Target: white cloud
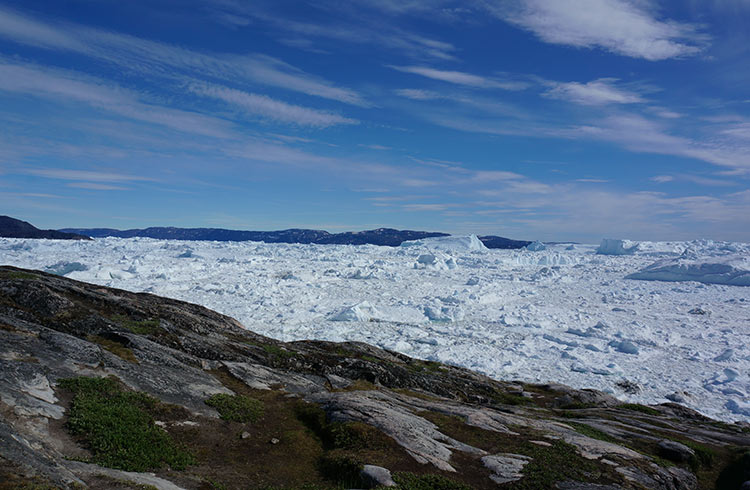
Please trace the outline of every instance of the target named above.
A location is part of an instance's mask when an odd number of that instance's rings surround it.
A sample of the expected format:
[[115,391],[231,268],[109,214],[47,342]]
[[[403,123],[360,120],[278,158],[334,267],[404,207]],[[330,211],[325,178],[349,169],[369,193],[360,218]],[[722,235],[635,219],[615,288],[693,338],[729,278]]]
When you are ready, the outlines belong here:
[[429,211],[433,212],[438,211],[443,211],[452,207],[450,204],[430,203],[415,203],[413,204],[407,204],[400,206],[406,211]]
[[21,173],[52,179],[65,180],[81,180],[93,182],[123,182],[146,181],[151,179],[144,177],[111,172],[64,169],[42,168],[27,168],[19,171]]
[[206,136],[224,138],[230,134],[230,126],[225,121],[196,113],[147,104],[139,101],[137,94],[83,75],[65,71],[41,68],[33,65],[5,63],[0,58],[0,91],[12,92],[48,98],[62,104],[73,102],[84,103],[92,107],[131,119],[167,127],[174,130]]
[[693,55],[701,51],[708,37],[699,33],[695,26],[666,19],[658,19],[651,0],[506,0],[501,2],[483,3],[494,15],[531,32],[545,42],[570,46],[592,48],[598,47],[617,54],[654,61]]
[[746,171],[750,170],[750,147],[746,143],[724,142],[715,139],[697,140],[670,134],[661,124],[637,114],[620,114],[606,118],[595,125],[579,127],[571,131],[561,131],[559,136],[576,138],[583,137],[614,142],[631,151],[680,156],[700,160],[721,166],[742,169]]
[[607,78],[602,78],[585,83],[571,82],[563,83],[565,82],[554,83],[552,88],[543,94],[547,97],[563,100],[574,103],[586,105],[625,104],[641,103],[645,100],[638,94],[616,86],[617,79]]
[[655,176],[650,178],[650,180],[654,182],[661,183],[671,182],[675,180],[673,176],[665,175],[658,175],[660,176]]
[[514,172],[495,170],[497,171],[476,171],[473,178],[477,181],[482,182],[501,182],[522,179],[523,176]]
[[398,95],[407,98],[415,100],[434,100],[444,98],[444,96],[434,91],[419,89],[398,89],[394,91]]
[[304,126],[321,127],[326,127],[339,124],[357,124],[357,121],[332,113],[285,103],[263,95],[255,94],[221,86],[205,84],[194,83],[189,85],[189,89],[193,92],[200,95],[221,100],[234,106],[249,114],[270,120]]
[[67,184],[68,187],[79,188],[90,190],[100,190],[104,191],[119,190],[128,190],[128,188],[120,186],[116,186],[107,184],[103,184],[87,182],[76,182]]
[[200,78],[208,76],[224,81],[257,83],[281,88],[354,105],[365,106],[370,105],[358,93],[350,89],[340,87],[307,73],[280,60],[262,55],[230,55],[218,53],[210,54],[193,51],[176,46],[73,24],[58,27],[0,8],[0,36],[15,42],[51,50],[74,52],[117,65],[128,71],[138,71],[149,76],[172,78],[188,76]]
[[18,14],[12,11],[0,8],[0,36],[8,38],[20,43],[42,48],[59,50],[63,49],[81,52],[88,50],[87,45],[64,31],[43,23],[38,22]]
[[527,84],[522,82],[498,80],[494,78],[486,77],[458,71],[440,70],[428,67],[420,66],[395,66],[391,65],[390,68],[407,73],[416,74],[427,78],[470,87],[488,89],[518,90],[522,90],[526,88]]
[[[221,2],[213,7],[262,22],[266,26],[271,26],[281,31],[295,34],[298,40],[310,37],[354,44],[368,44],[392,50],[414,58],[450,60],[455,59],[456,47],[450,43],[426,37],[395,27],[392,22],[384,21],[379,17],[365,14],[357,3],[351,9],[347,3],[335,2],[329,5],[324,2],[315,2],[315,8],[329,8],[331,16],[339,19],[339,23],[315,23],[292,20],[288,14],[274,5],[270,8],[260,2]],[[390,11],[387,5],[372,4],[380,10]],[[433,14],[429,8],[420,8],[420,12]],[[307,43],[302,41],[301,49],[307,50]],[[341,22],[341,17],[348,17],[348,21]],[[416,7],[419,2],[413,2],[410,7]],[[274,4],[278,2],[268,2]]]

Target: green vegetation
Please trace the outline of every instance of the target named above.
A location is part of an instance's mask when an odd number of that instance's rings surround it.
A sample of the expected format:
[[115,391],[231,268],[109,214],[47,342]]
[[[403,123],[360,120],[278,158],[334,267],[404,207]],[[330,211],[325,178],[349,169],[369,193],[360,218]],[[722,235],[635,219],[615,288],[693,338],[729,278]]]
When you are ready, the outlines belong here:
[[491,399],[497,403],[507,405],[528,405],[534,403],[531,399],[523,396],[519,394],[511,393],[499,390],[497,390],[491,395]]
[[596,405],[591,403],[583,403],[578,401],[574,401],[563,405],[557,408],[564,410],[580,410],[585,409],[596,408]]
[[215,394],[206,400],[205,403],[214,408],[219,412],[221,419],[231,421],[245,423],[249,422],[253,423],[258,421],[263,415],[264,411],[263,402],[243,395]]
[[119,325],[133,333],[141,335],[152,335],[159,331],[160,324],[160,319],[135,320],[125,315],[115,315],[110,318]]
[[36,275],[25,272],[17,271],[10,271],[4,270],[0,272],[0,278],[8,280],[30,280],[37,279]]
[[531,443],[524,443],[518,452],[529,456],[533,459],[523,469],[524,478],[511,483],[508,487],[517,490],[529,490],[555,488],[556,483],[562,481],[595,481],[600,475],[600,471],[596,463],[579,456],[576,447],[559,440],[555,440],[550,447],[539,446]]
[[613,437],[606,433],[589,425],[583,423],[575,422],[565,422],[572,427],[581,434],[591,438],[607,442],[622,444],[622,441],[619,441]]
[[290,358],[296,355],[292,352],[272,344],[263,344],[262,347],[266,353],[267,353],[277,360],[282,360]]
[[103,466],[130,471],[143,471],[160,468],[167,465],[173,469],[183,469],[194,462],[192,455],[177,445],[164,430],[154,425],[151,413],[159,408],[160,402],[151,396],[138,392],[127,391],[113,378],[78,377],[60,380],[60,387],[71,392],[73,396],[67,426],[71,433],[80,437],[83,443],[92,451],[92,462]]
[[398,485],[398,490],[473,490],[471,486],[461,483],[440,475],[432,474],[417,474],[406,472],[398,472],[393,475],[393,479]]
[[360,473],[364,466],[362,462],[352,456],[339,454],[327,454],[320,458],[318,465],[320,473],[326,479],[337,482],[347,488],[356,488],[361,487]]
[[711,468],[716,460],[716,454],[714,450],[702,444],[692,441],[682,441],[678,441],[690,448],[696,453],[689,463],[694,472],[697,472],[700,467]]
[[448,369],[442,364],[438,362],[434,361],[425,361],[413,359],[411,362],[406,364],[406,368],[410,371],[416,373],[420,373],[424,372],[429,373],[435,373],[444,372]]
[[99,345],[106,350],[116,355],[126,361],[136,364],[138,364],[138,361],[131,349],[119,342],[96,335],[91,335],[86,338],[88,340]]
[[366,424],[358,422],[329,422],[325,412],[320,406],[310,403],[299,403],[295,409],[297,418],[316,435],[327,449],[353,449],[376,448],[380,445],[380,431]]
[[661,415],[659,411],[653,408],[644,405],[631,403],[621,404],[616,406],[616,408],[622,409],[639,412],[650,415],[655,416]]

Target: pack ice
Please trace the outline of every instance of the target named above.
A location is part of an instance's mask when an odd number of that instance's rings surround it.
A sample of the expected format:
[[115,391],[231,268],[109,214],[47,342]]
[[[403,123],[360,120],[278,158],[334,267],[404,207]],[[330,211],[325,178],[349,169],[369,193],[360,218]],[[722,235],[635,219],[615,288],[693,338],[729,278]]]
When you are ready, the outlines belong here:
[[706,241],[678,242],[637,242],[608,239],[597,245],[543,245],[519,250],[487,250],[475,236],[417,240],[398,247],[270,244],[247,242],[200,242],[106,238],[88,242],[0,239],[0,263],[43,270],[79,280],[194,302],[234,317],[250,329],[285,341],[310,338],[335,341],[362,341],[413,356],[467,367],[500,379],[516,379],[531,382],[557,382],[609,392],[626,402],[647,403],[678,402],[722,420],[750,420],[750,291],[748,287],[750,244]]

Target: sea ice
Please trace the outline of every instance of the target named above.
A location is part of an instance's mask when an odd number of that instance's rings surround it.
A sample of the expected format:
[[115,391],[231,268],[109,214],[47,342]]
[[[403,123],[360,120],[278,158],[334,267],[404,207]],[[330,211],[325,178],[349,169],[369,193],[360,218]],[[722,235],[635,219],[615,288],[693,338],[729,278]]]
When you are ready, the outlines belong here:
[[437,250],[449,252],[484,251],[488,250],[486,246],[478,239],[476,235],[470,235],[466,236],[453,236],[426,238],[418,240],[406,241],[401,244],[401,247],[411,248],[412,247],[420,247],[432,250]]
[[602,255],[634,255],[639,249],[639,243],[627,240],[609,239],[604,238],[601,242],[600,246],[597,248],[596,253]]
[[535,252],[539,251],[546,250],[546,247],[542,242],[538,241],[534,241],[526,246],[525,249],[531,251]]
[[[238,319],[248,329],[285,341],[308,339],[366,342],[423,359],[437,360],[474,369],[495,378],[543,383],[554,382],[615,393],[626,403],[662,403],[666,394],[680,394],[680,403],[722,420],[750,420],[750,408],[745,401],[750,390],[750,357],[747,353],[750,330],[750,288],[696,282],[693,275],[680,275],[681,283],[626,280],[626,276],[642,272],[658,260],[663,264],[728,264],[736,271],[750,270],[743,258],[750,257],[750,244],[698,240],[689,242],[639,242],[633,253],[614,257],[596,254],[597,245],[548,244],[545,250],[483,250],[471,236],[423,240],[400,247],[204,242],[109,238],[83,242],[44,240],[0,239],[0,263],[55,272],[78,280],[197,303]],[[642,387],[638,393],[625,392],[616,385],[623,378]],[[620,248],[630,250],[635,242],[621,242]],[[697,308],[710,314],[689,314]]]
[[637,272],[631,274],[626,277],[632,279],[666,281],[692,281],[709,284],[722,284],[736,286],[750,286],[750,258],[746,255],[731,254],[717,257],[684,257],[660,260]]

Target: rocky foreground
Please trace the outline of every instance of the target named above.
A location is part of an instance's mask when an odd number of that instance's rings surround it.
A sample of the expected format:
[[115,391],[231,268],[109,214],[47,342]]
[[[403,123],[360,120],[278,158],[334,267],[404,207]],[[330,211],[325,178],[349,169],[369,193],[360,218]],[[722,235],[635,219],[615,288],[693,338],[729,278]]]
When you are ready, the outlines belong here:
[[0,489],[12,488],[325,489],[398,485],[402,489],[526,488],[591,489],[740,489],[750,477],[750,425],[716,422],[675,403],[650,406],[624,404],[607,394],[557,385],[533,385],[495,381],[465,369],[413,359],[364,344],[309,341],[283,343],[246,331],[237,321],[194,304],[87,284],[35,271],[0,266]]

